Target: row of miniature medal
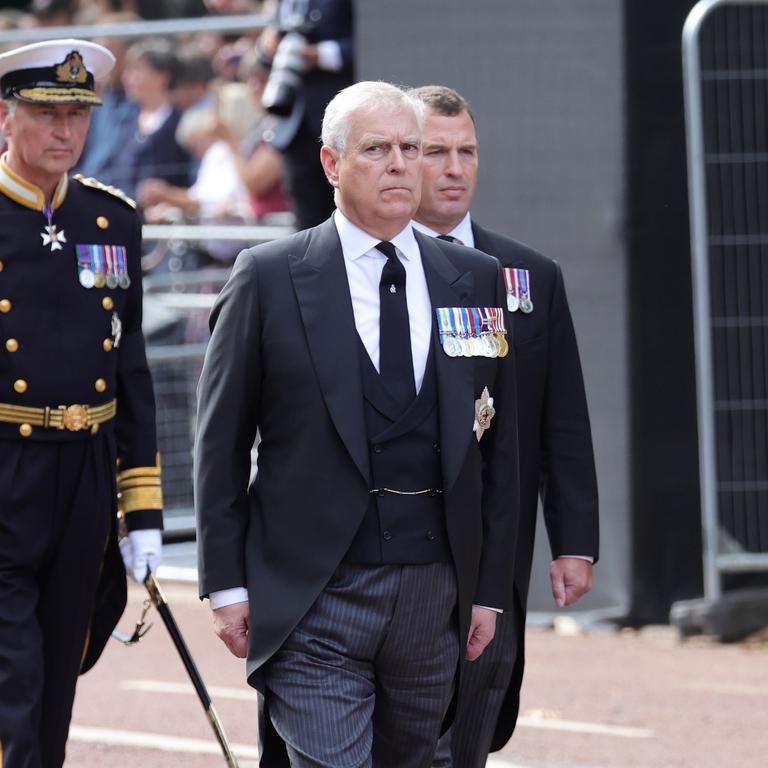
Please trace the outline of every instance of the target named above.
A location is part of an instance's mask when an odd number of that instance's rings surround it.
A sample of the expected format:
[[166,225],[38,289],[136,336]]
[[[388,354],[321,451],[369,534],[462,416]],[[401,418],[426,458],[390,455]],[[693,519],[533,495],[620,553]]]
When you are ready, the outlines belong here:
[[129,287],[131,282],[128,273],[126,246],[108,245],[86,245],[76,244],[79,279],[81,285],[86,288],[101,288],[105,286],[111,289],[119,287],[125,289]]
[[527,314],[533,312],[533,304],[531,299],[531,295],[529,273],[527,269],[517,268],[504,268],[503,271],[507,297],[507,307],[510,312],[516,312],[519,308],[523,313]]
[[506,330],[503,309],[494,307],[479,308],[471,307],[442,307],[436,309],[440,340],[446,354],[452,357],[466,356],[503,357],[507,355],[509,347],[506,337]]

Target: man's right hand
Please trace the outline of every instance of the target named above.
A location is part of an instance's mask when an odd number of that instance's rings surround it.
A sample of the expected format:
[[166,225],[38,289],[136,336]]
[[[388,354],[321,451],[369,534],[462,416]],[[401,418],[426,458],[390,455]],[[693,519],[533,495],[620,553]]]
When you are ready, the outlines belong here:
[[222,640],[233,655],[239,658],[245,658],[247,654],[248,635],[249,629],[248,623],[249,619],[249,603],[245,601],[224,606],[213,611],[214,629],[218,637]]

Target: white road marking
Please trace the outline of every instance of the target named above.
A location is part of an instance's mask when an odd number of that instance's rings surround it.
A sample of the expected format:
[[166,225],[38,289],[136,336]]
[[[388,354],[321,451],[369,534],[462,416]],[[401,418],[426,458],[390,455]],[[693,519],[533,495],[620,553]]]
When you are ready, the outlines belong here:
[[581,733],[587,733],[628,738],[650,738],[654,736],[654,732],[648,729],[622,726],[605,725],[601,724],[566,720],[535,718],[520,716],[517,721],[517,726]]
[[[127,690],[161,693],[189,695],[196,695],[192,684],[150,680],[128,680],[120,682],[120,688]],[[222,699],[250,701],[256,704],[257,698],[256,690],[241,689],[228,687],[206,686],[212,699]]]
[[486,764],[486,768],[533,768],[533,766],[525,766],[521,764],[511,762],[499,756],[489,755]]
[[[180,753],[222,755],[222,750],[217,741],[178,737],[146,732],[118,730],[107,728],[71,725],[69,733],[70,740],[83,742],[143,748]],[[237,744],[231,744],[232,751],[239,757],[248,758],[259,758],[259,750],[256,746]]]

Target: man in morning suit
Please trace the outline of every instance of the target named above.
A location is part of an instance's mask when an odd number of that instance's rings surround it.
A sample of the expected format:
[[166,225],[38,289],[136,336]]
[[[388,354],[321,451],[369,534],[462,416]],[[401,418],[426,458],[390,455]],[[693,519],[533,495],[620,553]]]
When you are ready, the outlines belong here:
[[[504,297],[498,261],[484,254],[413,233],[410,223],[420,197],[422,105],[393,85],[363,81],[340,92],[325,110],[320,157],[338,206],[331,219],[317,227],[242,252],[211,314],[212,334],[200,382],[195,481],[201,596],[210,596],[215,630],[234,655],[247,658],[248,681],[265,695],[270,717],[295,766],[369,766],[401,768],[429,767],[453,690],[460,655],[474,660],[492,639],[497,612],[510,606],[511,579],[500,577],[515,543],[517,486],[516,419],[513,366],[499,359],[508,350],[499,303]],[[259,430],[257,473],[249,488],[250,452]]]
[[162,500],[155,431],[155,407],[142,330],[141,225],[133,202],[112,187],[68,173],[79,159],[89,126],[91,108],[102,103],[94,90],[94,76],[107,74],[114,60],[109,50],[87,41],[68,39],[31,44],[0,55],[0,119],[9,150],[0,158],[0,453],[0,764],[5,768],[57,768],[62,765],[78,674],[93,665],[122,613],[126,597],[125,573],[116,536],[118,507],[130,533],[119,543],[128,570],[139,582],[159,564],[161,550]]
[[421,203],[415,218],[415,227],[428,235],[453,238],[499,258],[504,268],[510,308],[514,309],[514,344],[517,379],[521,504],[514,574],[514,608],[498,618],[496,639],[481,659],[467,669],[460,691],[457,718],[448,736],[442,738],[434,766],[484,767],[489,750],[500,750],[512,735],[517,718],[524,663],[523,647],[527,596],[532,561],[538,499],[540,493],[553,559],[550,570],[553,595],[558,608],[572,604],[592,588],[592,565],[598,556],[597,491],[589,420],[577,345],[559,265],[512,239],[484,229],[471,219],[469,212],[477,184],[478,156],[475,123],[468,104],[457,92],[441,86],[426,86],[410,92],[425,104],[423,183]]

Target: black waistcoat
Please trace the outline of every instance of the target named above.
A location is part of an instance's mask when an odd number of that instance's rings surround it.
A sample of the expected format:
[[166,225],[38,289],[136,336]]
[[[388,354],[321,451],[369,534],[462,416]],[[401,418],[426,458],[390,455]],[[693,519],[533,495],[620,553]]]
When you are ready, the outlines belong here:
[[[372,490],[389,488],[397,491],[442,490],[439,432],[437,382],[432,347],[429,354],[422,387],[413,402],[403,413],[383,385],[361,340],[359,346],[372,481]],[[450,558],[441,493],[401,495],[382,490],[372,493],[367,512],[345,558],[347,562],[366,564],[405,564],[447,562]]]

